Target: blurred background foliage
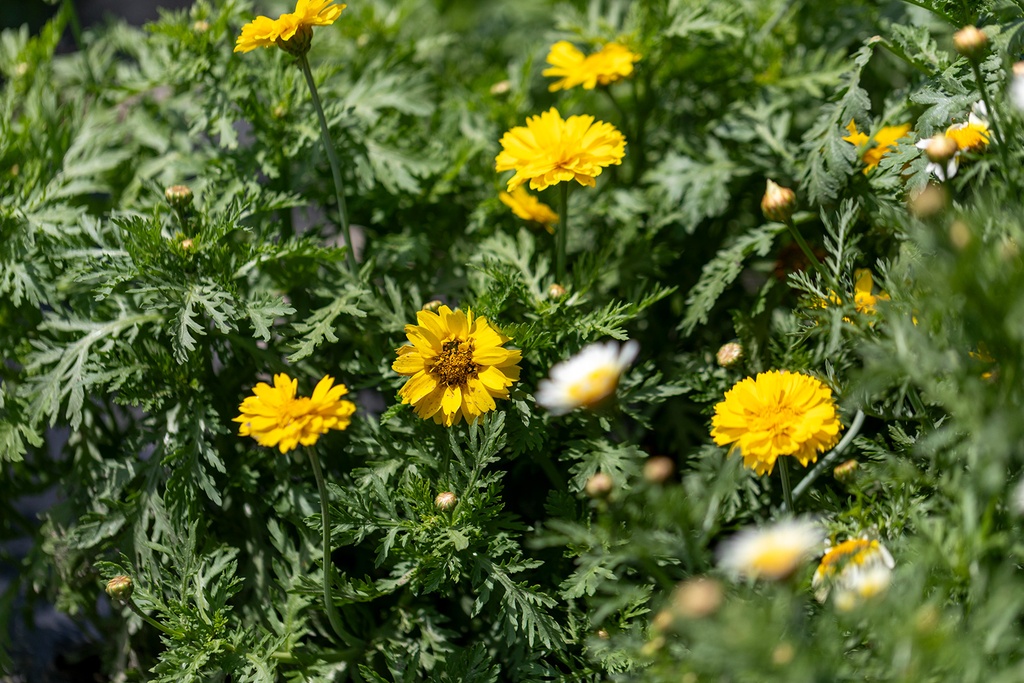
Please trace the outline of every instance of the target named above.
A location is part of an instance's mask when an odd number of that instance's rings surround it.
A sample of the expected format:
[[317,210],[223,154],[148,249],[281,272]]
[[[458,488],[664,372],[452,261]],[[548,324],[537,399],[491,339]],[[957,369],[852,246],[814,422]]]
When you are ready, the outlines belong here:
[[[9,631],[34,601],[51,602],[74,619],[110,680],[210,681],[783,680],[1021,680],[1021,520],[1016,485],[1024,459],[1022,410],[1021,114],[1006,97],[1024,26],[1019,2],[711,0],[352,1],[336,25],[317,30],[310,55],[343,166],[361,274],[346,273],[327,163],[305,84],[283,51],[231,54],[240,26],[255,15],[289,11],[287,4],[201,0],[139,29],[115,20],[87,28],[67,3],[36,31],[5,5],[0,46],[0,378],[0,561],[17,570],[0,604],[0,669],[26,678],[25,647]],[[859,462],[853,476],[840,480],[827,467],[796,508],[821,520],[835,540],[866,534],[882,539],[897,561],[889,591],[847,613],[813,599],[809,567],[784,584],[730,583],[715,570],[715,548],[736,529],[780,516],[777,481],[753,476],[707,437],[712,406],[741,378],[769,368],[811,372],[834,388],[845,426],[867,416],[844,456]],[[480,425],[447,429],[419,420],[394,397],[403,380],[389,368],[414,313],[434,298],[485,314],[524,351],[523,375],[510,400]],[[625,162],[602,175],[595,190],[573,188],[568,293],[552,294],[551,236],[516,219],[496,198],[504,184],[493,169],[501,133],[551,106],[613,122],[629,140]],[[302,457],[259,448],[233,434],[231,419],[254,383],[286,369],[304,392],[326,373],[351,387],[359,412],[350,429],[319,444],[331,486],[336,594],[351,640],[334,642],[319,606],[317,494]],[[639,340],[642,354],[607,410],[555,418],[536,408],[532,394],[553,363],[607,337]],[[971,22],[983,27],[992,44],[979,66],[1006,139],[964,159],[954,180],[936,186],[914,142],[963,120],[979,97],[974,69],[952,49],[952,32]],[[550,93],[541,72],[549,46],[564,38],[588,50],[617,39],[643,56],[633,77],[603,90]],[[812,271],[780,223],[764,222],[759,205],[768,177],[798,192],[794,222],[827,267],[828,281]],[[868,174],[845,128],[851,120],[871,136],[887,125],[912,124],[911,133]],[[163,634],[100,595],[104,581],[120,571],[134,576],[138,606],[173,632]],[[711,610],[680,607],[676,585],[707,575],[722,594]],[[856,271],[867,268],[887,296],[874,313],[855,308]],[[188,184],[195,204],[181,213],[168,206],[164,188]],[[730,340],[743,344],[743,362],[722,368],[714,353]],[[677,472],[664,481],[644,469],[653,454],[670,457]],[[613,479],[608,496],[588,497],[585,484],[599,471]],[[57,501],[37,519],[22,503],[44,493]],[[451,513],[432,504],[447,489],[461,500]]]

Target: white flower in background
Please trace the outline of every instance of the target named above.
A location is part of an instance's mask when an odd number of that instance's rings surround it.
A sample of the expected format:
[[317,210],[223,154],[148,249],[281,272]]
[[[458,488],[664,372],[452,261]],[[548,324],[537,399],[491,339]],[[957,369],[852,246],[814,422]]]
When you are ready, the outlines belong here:
[[833,589],[836,607],[843,611],[848,611],[865,600],[884,592],[890,583],[894,560],[888,550],[875,539],[853,538],[827,549],[813,577],[812,586],[819,601],[824,601]]
[[1024,111],[1024,61],[1019,61],[1013,65],[1013,76],[1010,83],[1008,95],[1012,104],[1020,111]]
[[792,519],[779,522],[761,529],[748,529],[741,531],[722,543],[718,550],[718,565],[725,572],[735,577],[762,578],[773,580],[782,580],[793,574],[800,565],[820,551],[824,536],[821,526],[815,522],[807,519]]
[[1016,485],[1013,490],[1010,501],[1010,508],[1012,512],[1019,516],[1024,517],[1024,479],[1021,479]]
[[536,395],[537,403],[555,415],[562,415],[581,407],[591,408],[614,393],[623,372],[634,362],[640,347],[634,340],[621,346],[615,341],[605,343],[591,344],[569,359],[553,366],[550,372],[550,379],[540,381]]

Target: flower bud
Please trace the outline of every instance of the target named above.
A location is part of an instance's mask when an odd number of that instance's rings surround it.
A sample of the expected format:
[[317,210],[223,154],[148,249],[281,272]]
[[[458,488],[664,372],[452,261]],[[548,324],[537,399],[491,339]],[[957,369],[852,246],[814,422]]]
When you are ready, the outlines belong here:
[[723,592],[721,584],[714,579],[696,578],[685,581],[676,587],[672,597],[672,609],[678,616],[689,619],[700,619],[714,614],[720,606],[723,600]]
[[949,227],[949,235],[951,244],[958,250],[962,251],[970,243],[971,237],[971,231],[967,224],[959,220],[954,220]]
[[847,482],[851,480],[859,466],[858,461],[853,458],[842,463],[834,468],[833,474],[836,479],[841,482]]
[[909,211],[916,217],[922,219],[932,218],[944,211],[947,207],[949,195],[943,186],[930,184],[916,194],[912,194],[908,204]]
[[198,20],[193,23],[192,28],[196,33],[204,33],[209,30],[210,26],[208,22],[204,20]]
[[454,492],[446,491],[438,494],[435,499],[434,504],[436,508],[442,511],[448,511],[455,507],[458,499]]
[[604,640],[609,640],[610,636],[607,630],[602,628],[597,631],[596,634],[598,638]]
[[925,149],[925,153],[930,161],[940,164],[946,164],[958,152],[958,146],[956,141],[952,138],[942,133],[939,133],[930,138]]
[[439,309],[442,304],[441,300],[432,300],[422,305],[422,310],[431,312],[435,312]]
[[126,575],[117,575],[108,581],[105,589],[107,594],[112,598],[121,602],[127,602],[131,597],[133,590],[133,583],[131,578]]
[[793,190],[779,185],[768,178],[765,193],[761,202],[761,209],[766,219],[778,222],[786,222],[792,217],[796,204],[796,196]]
[[490,89],[490,93],[493,95],[502,95],[507,93],[511,90],[511,85],[509,80],[505,79],[505,80],[500,81],[493,84]]
[[789,642],[783,641],[773,650],[772,657],[773,663],[778,666],[785,666],[792,662],[796,653],[793,645]]
[[743,357],[743,347],[738,343],[732,341],[721,346],[716,355],[716,361],[721,367],[728,368],[732,367],[739,363]]
[[988,43],[988,39],[984,32],[972,25],[969,25],[954,33],[953,38],[954,47],[960,54],[972,60],[976,60],[983,55]]
[[289,54],[295,57],[301,57],[308,53],[310,47],[313,34],[312,27],[304,24],[300,24],[291,39],[285,40],[280,37],[276,39],[277,46]]
[[175,210],[180,211],[186,210],[191,207],[193,199],[193,194],[190,188],[184,185],[174,185],[165,189],[165,197],[167,201]]
[[590,477],[585,486],[585,493],[592,498],[604,498],[608,496],[613,489],[614,483],[610,476],[602,472],[598,472]]
[[652,456],[645,462],[643,470],[643,475],[646,481],[655,484],[661,484],[671,478],[674,473],[675,467],[673,461],[669,458],[665,456]]
[[566,290],[561,284],[554,283],[549,286],[547,294],[550,299],[558,299],[562,297],[566,294]]
[[193,248],[195,242],[190,238],[184,238],[180,243],[180,247],[183,251],[187,251]]

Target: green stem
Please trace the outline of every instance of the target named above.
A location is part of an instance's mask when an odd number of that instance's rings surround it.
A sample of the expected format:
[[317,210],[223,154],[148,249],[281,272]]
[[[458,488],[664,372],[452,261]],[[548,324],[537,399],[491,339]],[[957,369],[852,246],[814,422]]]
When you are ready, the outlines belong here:
[[319,494],[321,509],[323,572],[323,593],[325,610],[332,628],[341,640],[347,644],[354,642],[354,637],[344,628],[332,598],[332,577],[333,563],[331,559],[331,527],[328,496],[322,470],[314,447],[308,447],[307,451]]
[[566,269],[566,257],[568,225],[568,181],[563,181],[560,185],[560,203],[559,207],[560,211],[560,220],[559,227],[555,235],[556,247],[556,274],[559,284],[565,285]]
[[357,276],[358,268],[355,258],[340,167],[321,102],[307,57],[304,54],[298,58],[298,63],[306,80],[320,124],[322,140],[326,150],[332,173],[340,221],[347,250],[346,254],[348,267],[353,277]]
[[141,611],[141,609],[135,604],[134,600],[129,598],[126,604],[132,611],[147,623],[165,634],[173,638],[177,638],[182,635],[164,626],[148,615]]
[[1010,163],[1007,148],[1007,139],[1003,136],[998,123],[995,109],[992,104],[983,76],[980,69],[980,65],[977,59],[971,58],[970,62],[982,100],[985,104],[989,120],[991,124],[994,135],[997,139],[997,145],[1003,165],[1004,173],[1010,169]]
[[783,456],[778,459],[779,468],[783,491],[785,509],[792,513],[793,511],[793,504],[792,491],[786,458],[788,456]]
[[829,284],[835,289],[832,279],[828,274],[823,265],[813,252],[790,217],[784,221],[791,235],[805,255],[809,262],[814,268],[824,279]]

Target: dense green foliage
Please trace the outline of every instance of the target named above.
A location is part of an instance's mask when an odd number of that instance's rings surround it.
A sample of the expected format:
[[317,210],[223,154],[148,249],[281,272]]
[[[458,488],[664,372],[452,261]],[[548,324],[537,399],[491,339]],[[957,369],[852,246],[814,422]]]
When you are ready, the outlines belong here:
[[[83,33],[74,52],[55,54],[70,19],[69,5],[36,37],[23,30],[0,33],[0,539],[33,538],[19,572],[0,604],[0,671],[16,667],[3,645],[16,595],[50,601],[101,636],[95,645],[112,680],[197,681],[823,681],[1016,681],[1024,677],[1024,543],[1016,485],[1024,460],[1024,204],[1024,116],[1007,95],[1024,43],[1024,3],[956,0],[813,2],[774,0],[549,1],[353,0],[335,25],[317,29],[309,56],[341,162],[360,270],[348,272],[327,156],[303,75],[281,49],[232,54],[239,28],[256,14],[290,11],[285,3],[201,0],[138,31],[117,23]],[[846,612],[813,597],[810,563],[788,582],[735,581],[716,568],[716,547],[738,529],[784,516],[778,478],[756,476],[708,437],[713,406],[742,378],[771,368],[806,372],[831,386],[851,440],[841,456],[859,463],[851,479],[833,477],[831,459],[795,505],[821,521],[834,541],[867,534],[882,541],[896,560],[889,590]],[[418,417],[395,396],[405,380],[390,367],[418,310],[435,298],[486,316],[523,351],[522,379],[485,419],[448,428]],[[514,217],[497,198],[507,178],[493,171],[502,133],[552,106],[614,123],[628,139],[624,162],[570,193],[569,276],[556,294],[551,235]],[[335,600],[347,633],[337,638],[322,609],[319,499],[304,451],[283,454],[236,435],[238,405],[256,383],[285,370],[306,396],[325,373],[347,384],[358,410],[351,426],[318,441],[330,495]],[[610,405],[557,417],[535,405],[534,394],[552,366],[593,341],[637,339],[641,352]],[[590,49],[618,39],[643,56],[631,78],[597,90],[548,91],[543,59],[559,38]],[[979,75],[989,101],[990,145],[962,156],[956,177],[939,184],[915,143],[964,120],[980,98]],[[821,273],[808,266],[784,224],[763,219],[760,204],[767,177],[796,190],[795,225],[824,263]],[[911,132],[868,173],[846,127],[852,119],[870,137],[886,126],[911,122]],[[716,578],[725,595],[707,614],[680,613],[673,589],[702,575]],[[101,595],[107,578],[124,573],[134,578],[134,604],[164,631]],[[968,23],[982,26],[990,42],[975,63],[953,50],[952,33]],[[53,489],[60,500],[41,520],[25,518],[20,498]],[[876,311],[856,306],[857,270],[874,273]],[[643,469],[653,454],[671,457],[677,471],[665,482]],[[192,188],[194,205],[175,211],[163,190],[179,183]],[[714,353],[730,340],[743,344],[742,362],[722,368]],[[587,495],[587,483],[599,472],[612,477],[608,495]],[[442,490],[459,497],[450,511],[434,505]],[[557,188],[540,196],[556,207]]]

